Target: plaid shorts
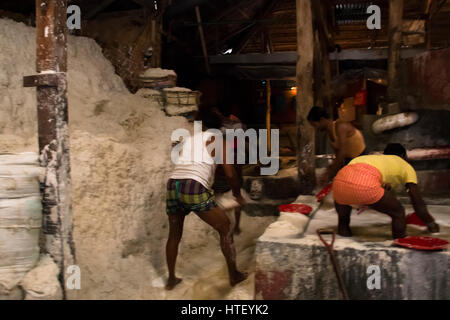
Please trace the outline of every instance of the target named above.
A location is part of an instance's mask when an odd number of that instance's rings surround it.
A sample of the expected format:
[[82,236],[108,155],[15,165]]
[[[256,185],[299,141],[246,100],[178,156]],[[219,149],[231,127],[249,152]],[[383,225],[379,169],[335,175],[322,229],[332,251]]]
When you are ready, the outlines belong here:
[[218,206],[214,200],[214,192],[206,188],[200,183],[191,179],[169,179],[167,184],[166,203],[166,211],[168,215],[174,214],[178,212],[182,212],[187,215],[192,211],[196,213],[206,212]]

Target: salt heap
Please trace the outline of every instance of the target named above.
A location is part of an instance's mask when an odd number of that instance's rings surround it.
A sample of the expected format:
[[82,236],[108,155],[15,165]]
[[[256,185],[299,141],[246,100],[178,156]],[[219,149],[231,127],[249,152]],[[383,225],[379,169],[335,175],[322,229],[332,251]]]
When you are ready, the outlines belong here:
[[[156,104],[150,104],[143,98],[130,94],[110,63],[103,56],[100,47],[91,39],[79,37],[69,37],[68,90],[73,198],[74,234],[77,262],[82,272],[82,289],[74,294],[78,298],[92,299],[111,298],[159,298],[159,293],[152,287],[151,279],[157,277],[157,272],[165,272],[165,266],[163,249],[167,231],[165,211],[165,183],[172,166],[170,159],[170,135],[174,129],[191,127],[183,117],[167,117]],[[38,151],[35,89],[22,87],[22,76],[35,74],[35,29],[9,20],[0,19],[0,70],[0,149],[4,152]]]
[[[217,233],[194,215],[187,216],[178,262],[179,275],[185,279],[173,292],[167,292],[161,288],[167,274],[164,251],[168,230],[165,209],[165,184],[172,168],[170,157],[171,144],[170,137],[173,130],[179,128],[191,128],[186,119],[181,117],[167,117],[157,104],[129,93],[122,81],[114,72],[113,66],[104,57],[99,46],[92,39],[69,36],[68,84],[69,118],[73,198],[74,236],[77,264],[81,270],[81,290],[68,291],[69,298],[90,299],[135,299],[252,298],[253,292],[252,277],[230,291],[227,279],[225,262],[221,253]],[[22,87],[22,76],[35,74],[35,29],[9,20],[0,19],[0,120],[0,152],[38,151],[35,89]],[[255,240],[273,219],[252,218],[251,229],[236,239],[239,267],[247,271],[254,264],[253,255]],[[244,215],[242,219],[243,226],[248,218]]]

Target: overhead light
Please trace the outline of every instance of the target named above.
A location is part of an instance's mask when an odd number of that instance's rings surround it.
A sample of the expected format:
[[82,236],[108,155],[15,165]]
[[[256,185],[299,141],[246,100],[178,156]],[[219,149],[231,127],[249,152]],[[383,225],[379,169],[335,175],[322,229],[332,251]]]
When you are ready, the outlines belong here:
[[233,52],[233,48],[230,48],[225,51],[221,53],[225,55],[227,54],[231,54]]

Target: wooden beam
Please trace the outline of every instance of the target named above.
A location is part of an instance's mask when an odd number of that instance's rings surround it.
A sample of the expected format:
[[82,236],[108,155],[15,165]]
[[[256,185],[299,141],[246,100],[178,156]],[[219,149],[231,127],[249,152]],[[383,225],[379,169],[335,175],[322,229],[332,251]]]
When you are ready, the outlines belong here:
[[[252,53],[235,55],[213,55],[209,57],[210,64],[262,65],[279,64],[284,64],[291,65],[297,63],[297,52],[293,51],[287,51],[283,52],[276,52],[269,54]],[[334,61],[357,60],[384,60],[388,59],[388,50],[386,47],[381,49],[350,49],[344,50],[339,53],[333,52],[328,54],[329,60]],[[404,59],[413,57],[426,51],[424,48],[401,48],[401,58]]]
[[399,72],[401,55],[402,37],[403,18],[404,0],[390,0],[389,5],[389,42],[388,65],[388,98],[389,102],[398,102],[401,97],[399,80],[400,76]]
[[200,36],[203,54],[205,62],[205,67],[208,75],[212,74],[211,73],[208,55],[205,39],[202,24],[200,10],[198,6],[196,6],[195,9],[196,13],[197,21],[199,25],[198,27]]
[[312,3],[314,16],[318,29],[321,34],[320,35],[321,38],[324,37],[327,45],[327,49],[330,48],[334,49],[335,46],[333,33],[329,31],[328,10],[330,4],[328,0],[323,0],[321,1],[315,1]]
[[[260,25],[255,25],[244,37],[237,46],[235,51],[237,55],[238,54],[242,52],[242,51],[245,47],[250,39],[254,37],[254,36],[263,29]],[[271,13],[277,2],[277,0],[269,0],[269,2],[267,6],[255,16],[254,20],[258,20],[265,19]]]
[[88,20],[91,19],[114,2],[117,0],[103,0],[96,6],[85,14],[84,19]]
[[191,9],[196,6],[199,6],[211,0],[175,0],[171,6],[167,8],[166,13],[166,18],[170,19],[183,13]]
[[268,154],[271,155],[271,82],[270,80],[266,80],[267,98],[266,120],[267,138]]
[[36,54],[36,65],[37,75],[24,78],[24,85],[37,85],[37,112],[39,145],[41,166],[46,168],[44,181],[43,198],[43,233],[45,237],[45,251],[50,254],[59,267],[60,272],[59,277],[63,290],[63,298],[66,299],[70,293],[66,289],[66,267],[75,264],[75,248],[72,236],[73,232],[69,140],[67,89],[67,35],[66,18],[67,0],[36,0],[36,35],[37,39]]
[[[231,7],[223,11],[211,20],[211,22],[217,22],[221,20],[225,17],[229,15],[230,15],[236,11],[240,10],[241,15],[242,15],[241,11],[244,12],[240,9],[243,7],[249,4],[250,1],[255,1],[253,0],[240,0],[238,3]],[[251,18],[247,16],[247,20]]]
[[299,185],[300,194],[312,194],[316,183],[315,172],[315,133],[314,128],[307,122],[307,115],[314,102],[313,81],[314,41],[311,0],[296,0],[297,24],[297,51],[298,55],[296,72],[297,88],[297,113],[296,117],[297,129],[297,158]]

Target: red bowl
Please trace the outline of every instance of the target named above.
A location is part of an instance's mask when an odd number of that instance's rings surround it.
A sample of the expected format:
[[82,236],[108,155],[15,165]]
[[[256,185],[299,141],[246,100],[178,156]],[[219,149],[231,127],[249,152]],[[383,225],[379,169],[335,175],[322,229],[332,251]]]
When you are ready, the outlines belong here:
[[282,205],[278,206],[278,210],[281,212],[298,213],[302,214],[307,215],[312,212],[312,207],[308,205],[300,204],[285,204],[287,205]]
[[445,249],[449,242],[445,240],[437,238],[422,236],[410,236],[405,238],[395,239],[394,244],[404,247],[412,249],[421,250],[440,250]]

